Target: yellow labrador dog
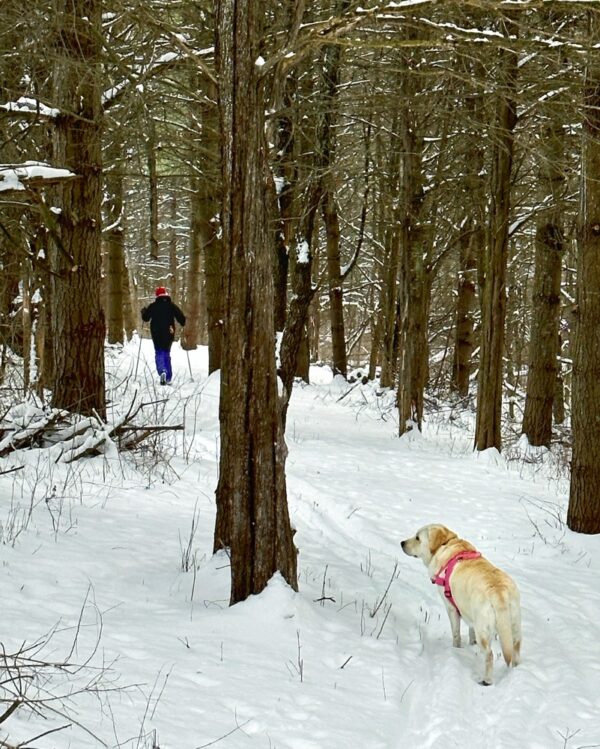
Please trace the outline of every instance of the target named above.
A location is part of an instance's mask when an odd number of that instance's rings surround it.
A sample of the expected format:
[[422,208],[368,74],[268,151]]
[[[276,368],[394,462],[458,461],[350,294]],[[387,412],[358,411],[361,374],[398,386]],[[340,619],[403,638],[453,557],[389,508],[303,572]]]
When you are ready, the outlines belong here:
[[488,685],[492,684],[493,658],[491,644],[494,634],[498,634],[504,659],[508,666],[517,666],[520,660],[521,631],[520,596],[516,584],[506,573],[495,567],[475,550],[472,544],[459,538],[457,534],[442,525],[431,524],[423,527],[412,537],[401,542],[402,549],[408,555],[420,558],[427,566],[431,580],[440,586],[450,621],[454,647],[461,647],[460,626],[461,616],[469,626],[469,640],[471,644],[477,643],[485,657],[484,677],[480,683]]

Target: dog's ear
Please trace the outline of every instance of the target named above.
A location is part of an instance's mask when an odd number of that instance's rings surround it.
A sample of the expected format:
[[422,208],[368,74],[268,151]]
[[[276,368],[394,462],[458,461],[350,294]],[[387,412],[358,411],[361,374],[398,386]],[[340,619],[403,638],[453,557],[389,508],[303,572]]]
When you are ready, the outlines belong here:
[[444,526],[440,525],[436,525],[429,530],[428,538],[430,551],[433,556],[440,547],[447,543],[451,540],[457,538],[457,534]]

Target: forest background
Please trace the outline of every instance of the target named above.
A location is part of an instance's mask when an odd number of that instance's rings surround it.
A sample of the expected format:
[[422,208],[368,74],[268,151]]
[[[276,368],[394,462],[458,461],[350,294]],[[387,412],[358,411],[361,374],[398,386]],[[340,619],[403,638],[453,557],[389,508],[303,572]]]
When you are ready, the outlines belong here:
[[[359,375],[395,390],[400,435],[421,427],[427,410],[450,400],[476,412],[475,449],[496,449],[524,433],[532,445],[562,448],[572,469],[568,524],[573,531],[600,533],[600,420],[593,417],[600,403],[600,93],[600,8],[589,2],[320,2],[108,2],[101,0],[22,4],[4,0],[1,19],[0,106],[1,169],[0,300],[1,371],[4,378],[16,355],[23,365],[5,387],[7,409],[33,392],[53,410],[50,426],[68,412],[106,424],[105,343],[120,345],[139,327],[139,310],[157,285],[166,285],[189,318],[181,344],[188,350],[207,343],[210,372],[221,369],[221,447],[214,550],[231,549],[233,603],[263,588],[276,570],[294,587],[297,570],[285,489],[285,417],[295,377],[308,378],[309,362],[326,361],[343,378],[360,366]],[[67,172],[39,172],[39,162]]]
[[[159,417],[167,396],[138,390],[145,361],[139,310],[163,284],[189,317],[180,344],[192,357],[208,352],[206,375],[218,384],[218,413],[210,434],[218,435],[213,562],[228,558],[231,605],[262,591],[279,572],[292,592],[299,587],[296,543],[287,503],[288,407],[318,364],[329,365],[340,402],[367,391],[384,415],[393,400],[395,432],[410,445],[438,417],[474,423],[474,454],[490,461],[526,440],[524,464],[546,453],[567,473],[570,490],[565,525],[579,541],[600,531],[600,4],[575,0],[355,2],[351,0],[199,0],[130,2],[115,0],[2,1],[0,15],[0,474],[9,491],[3,534],[13,548],[33,516],[15,512],[14,498],[46,471],[48,481],[76,461],[102,476],[109,459],[129,468],[159,452],[157,434],[182,432],[181,450],[203,436],[186,419],[187,402],[174,392],[185,426]],[[57,663],[32,661],[27,644],[2,658],[2,724],[27,702],[32,714],[44,715],[53,697],[31,700],[28,688]],[[49,484],[43,498],[58,539],[53,508],[57,489]],[[428,482],[419,476],[419,496],[428,497]],[[563,591],[577,588],[565,573]],[[18,585],[10,602],[19,610]]]

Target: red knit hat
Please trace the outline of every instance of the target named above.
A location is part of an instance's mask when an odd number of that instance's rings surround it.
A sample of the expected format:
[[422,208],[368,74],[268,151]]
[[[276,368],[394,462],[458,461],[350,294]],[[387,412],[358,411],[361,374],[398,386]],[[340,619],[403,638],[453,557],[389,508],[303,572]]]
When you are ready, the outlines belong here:
[[156,288],[155,295],[157,297],[165,296],[169,296],[168,292],[166,288],[161,286]]

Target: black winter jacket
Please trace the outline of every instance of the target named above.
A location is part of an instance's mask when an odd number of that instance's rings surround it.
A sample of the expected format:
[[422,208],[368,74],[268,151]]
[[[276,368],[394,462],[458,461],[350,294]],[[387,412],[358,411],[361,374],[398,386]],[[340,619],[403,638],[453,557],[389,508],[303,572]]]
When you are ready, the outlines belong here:
[[166,350],[170,350],[174,338],[175,330],[175,320],[184,327],[186,320],[185,316],[179,307],[171,301],[170,296],[160,296],[148,306],[141,309],[141,315],[144,322],[150,321],[150,328],[152,338],[155,348]]

